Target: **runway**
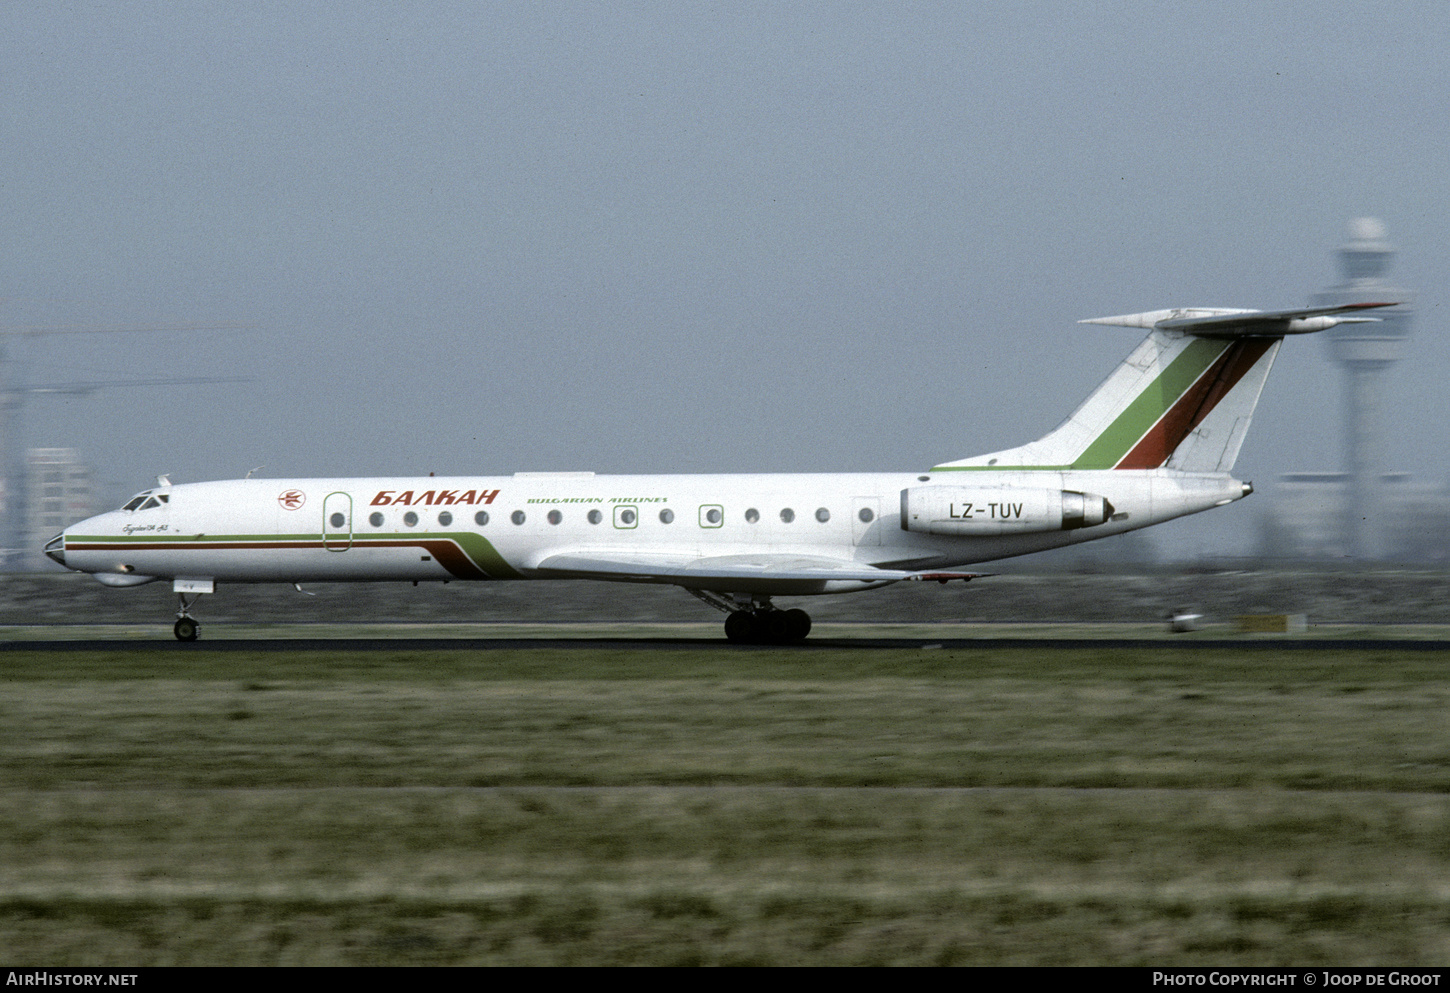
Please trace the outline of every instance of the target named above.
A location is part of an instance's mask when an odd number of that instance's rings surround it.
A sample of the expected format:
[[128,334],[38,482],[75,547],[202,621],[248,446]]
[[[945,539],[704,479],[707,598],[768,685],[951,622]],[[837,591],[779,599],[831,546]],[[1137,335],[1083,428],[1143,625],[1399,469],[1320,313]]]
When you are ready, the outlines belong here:
[[942,638],[902,637],[814,638],[788,645],[738,645],[721,638],[643,637],[562,638],[556,637],[362,638],[211,638],[188,643],[160,637],[153,640],[104,638],[88,639],[0,641],[0,652],[101,652],[134,651],[190,653],[237,652],[402,652],[558,650],[597,651],[632,651],[675,650],[747,652],[786,651],[801,653],[850,650],[1114,650],[1168,649],[1187,652],[1224,649],[1259,652],[1308,651],[1400,651],[1433,652],[1450,650],[1450,640],[1391,638],[1225,638],[1205,639],[1161,638],[1025,637]]

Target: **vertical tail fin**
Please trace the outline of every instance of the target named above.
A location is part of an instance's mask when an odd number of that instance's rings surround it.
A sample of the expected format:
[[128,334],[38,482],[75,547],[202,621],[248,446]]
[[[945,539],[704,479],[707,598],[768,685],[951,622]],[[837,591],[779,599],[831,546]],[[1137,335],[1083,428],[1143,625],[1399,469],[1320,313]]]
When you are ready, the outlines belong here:
[[1225,472],[1231,470],[1284,335],[1323,330],[1342,322],[1374,319],[1329,316],[1388,304],[1357,304],[1339,307],[1271,312],[1213,309],[1177,309],[1083,321],[1151,329],[1149,335],[1063,423],[1041,439],[1019,447],[935,466],[933,471],[1027,468],[1069,470],[1148,469],[1163,467],[1184,471]]

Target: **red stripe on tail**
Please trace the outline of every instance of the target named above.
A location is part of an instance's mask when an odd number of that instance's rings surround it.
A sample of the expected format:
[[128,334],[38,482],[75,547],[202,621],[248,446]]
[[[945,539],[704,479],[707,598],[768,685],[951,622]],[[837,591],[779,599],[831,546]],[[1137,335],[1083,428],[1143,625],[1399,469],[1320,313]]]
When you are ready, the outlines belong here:
[[1223,398],[1267,352],[1278,339],[1272,338],[1245,338],[1234,341],[1211,367],[1173,405],[1117,465],[1115,469],[1152,469],[1163,465],[1182,442],[1212,411]]

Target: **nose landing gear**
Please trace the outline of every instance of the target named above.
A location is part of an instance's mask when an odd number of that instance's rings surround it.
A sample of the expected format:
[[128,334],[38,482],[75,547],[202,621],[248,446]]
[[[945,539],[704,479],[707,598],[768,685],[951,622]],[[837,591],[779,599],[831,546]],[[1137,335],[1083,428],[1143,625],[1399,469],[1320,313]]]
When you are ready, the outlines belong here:
[[190,616],[189,609],[200,594],[193,595],[189,601],[185,593],[178,593],[180,604],[177,614],[178,618],[174,626],[174,633],[177,640],[184,642],[192,642],[198,639],[200,626],[198,622]]

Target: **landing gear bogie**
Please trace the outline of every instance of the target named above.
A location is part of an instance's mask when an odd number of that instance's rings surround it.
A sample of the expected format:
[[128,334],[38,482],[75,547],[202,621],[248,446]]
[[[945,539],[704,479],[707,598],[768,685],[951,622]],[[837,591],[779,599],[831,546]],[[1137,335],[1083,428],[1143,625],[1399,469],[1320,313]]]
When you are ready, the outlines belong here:
[[786,644],[802,640],[808,635],[811,629],[811,619],[805,611],[797,609],[783,611],[774,609],[764,610],[741,610],[732,611],[726,618],[725,633],[729,641],[740,644]]
[[779,610],[772,605],[769,597],[761,594],[751,595],[687,588],[694,597],[727,614],[723,631],[730,642],[738,644],[786,644],[802,640],[809,634],[812,626],[810,616],[801,609]]

